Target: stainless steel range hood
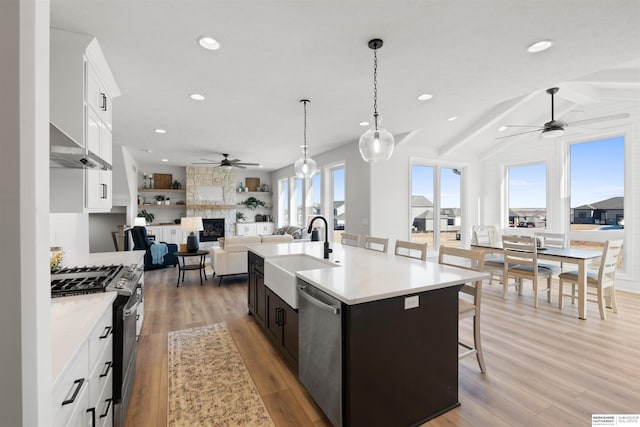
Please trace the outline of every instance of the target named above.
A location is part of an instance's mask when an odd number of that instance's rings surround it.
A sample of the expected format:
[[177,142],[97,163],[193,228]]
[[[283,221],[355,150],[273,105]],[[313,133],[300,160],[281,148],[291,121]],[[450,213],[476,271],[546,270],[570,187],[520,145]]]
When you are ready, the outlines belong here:
[[50,122],[50,167],[84,169],[96,169],[111,170],[113,166],[88,149],[83,147],[55,125]]

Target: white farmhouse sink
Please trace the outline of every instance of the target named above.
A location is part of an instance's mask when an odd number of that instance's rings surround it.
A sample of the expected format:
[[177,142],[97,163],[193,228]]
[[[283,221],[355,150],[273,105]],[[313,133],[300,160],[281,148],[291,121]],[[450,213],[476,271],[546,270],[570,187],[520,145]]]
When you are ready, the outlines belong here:
[[303,254],[298,254],[266,259],[264,269],[264,280],[266,285],[281,298],[294,309],[298,309],[298,302],[296,286],[296,272],[324,268],[338,267],[338,265],[326,260]]

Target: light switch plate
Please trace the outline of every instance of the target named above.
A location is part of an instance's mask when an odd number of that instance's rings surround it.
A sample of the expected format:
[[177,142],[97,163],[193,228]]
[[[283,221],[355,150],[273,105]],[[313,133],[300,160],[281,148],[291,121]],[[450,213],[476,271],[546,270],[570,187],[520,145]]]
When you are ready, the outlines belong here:
[[419,295],[414,295],[416,296],[406,297],[404,301],[404,306],[405,310],[419,307]]

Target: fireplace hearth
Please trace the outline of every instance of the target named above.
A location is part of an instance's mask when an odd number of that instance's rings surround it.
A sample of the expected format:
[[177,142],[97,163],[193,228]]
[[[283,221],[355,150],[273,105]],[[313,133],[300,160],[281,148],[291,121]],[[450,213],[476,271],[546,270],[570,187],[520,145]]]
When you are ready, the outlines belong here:
[[220,238],[223,238],[225,235],[225,218],[215,218],[207,219],[203,218],[202,220],[204,229],[200,233],[200,242],[205,242],[216,241]]

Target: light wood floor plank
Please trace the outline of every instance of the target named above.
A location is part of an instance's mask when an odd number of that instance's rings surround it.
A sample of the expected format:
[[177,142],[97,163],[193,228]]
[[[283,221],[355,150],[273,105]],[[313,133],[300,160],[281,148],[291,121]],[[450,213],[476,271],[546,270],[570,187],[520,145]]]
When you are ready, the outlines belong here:
[[[531,286],[526,284],[521,297],[511,288],[507,300],[502,300],[502,286],[485,284],[483,293],[482,336],[487,373],[482,375],[473,356],[460,361],[459,396],[461,406],[425,424],[429,426],[590,426],[591,413],[640,413],[640,295],[617,291],[619,314],[608,311],[606,321],[601,320],[596,304],[587,304],[587,320],[577,319],[577,306],[565,300],[565,309],[557,309],[557,282],[553,283],[552,304],[540,297],[539,309],[534,309]],[[147,272],[145,279],[145,321],[138,349],[137,370],[131,403],[126,422],[126,426],[166,426],[167,396],[167,333],[174,330],[225,322],[254,382],[277,426],[330,426],[328,421],[258,328],[252,317],[247,315],[246,276],[240,275],[225,278],[220,288],[207,271],[209,278],[201,288],[197,274],[188,275],[179,289],[175,285],[177,272],[174,268]],[[471,339],[471,327],[463,322],[459,336]]]

